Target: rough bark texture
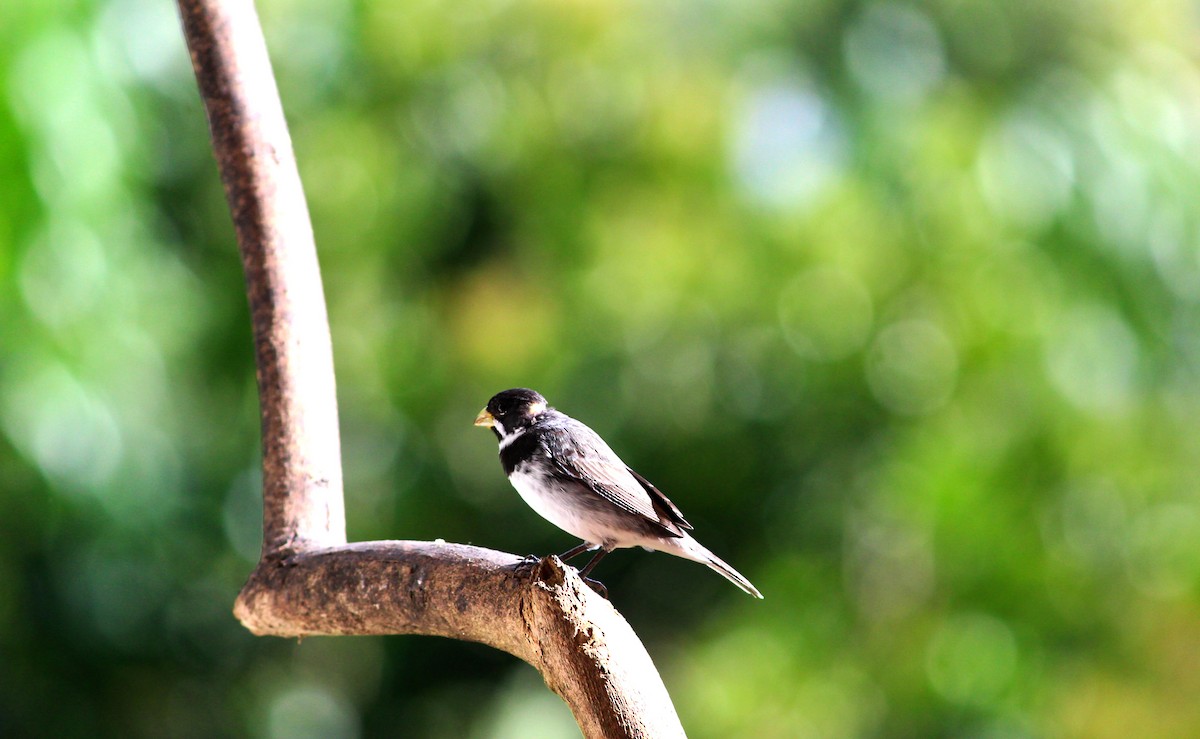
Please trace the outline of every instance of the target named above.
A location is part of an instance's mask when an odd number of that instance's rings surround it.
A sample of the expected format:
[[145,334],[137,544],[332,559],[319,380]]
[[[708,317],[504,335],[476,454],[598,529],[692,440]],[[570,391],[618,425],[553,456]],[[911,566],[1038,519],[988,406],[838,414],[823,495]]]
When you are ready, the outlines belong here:
[[520,657],[540,671],[550,688],[565,699],[587,737],[670,737],[684,736],[672,703],[645,648],[620,614],[553,556],[532,563],[502,552],[442,542],[381,541],[346,545],[336,402],[331,345],[313,236],[290,141],[258,21],[251,0],[177,0],[239,242],[253,321],[263,434],[264,540],[262,558],[237,599],[234,613],[254,634],[284,636],[372,634],[425,634],[481,642]]

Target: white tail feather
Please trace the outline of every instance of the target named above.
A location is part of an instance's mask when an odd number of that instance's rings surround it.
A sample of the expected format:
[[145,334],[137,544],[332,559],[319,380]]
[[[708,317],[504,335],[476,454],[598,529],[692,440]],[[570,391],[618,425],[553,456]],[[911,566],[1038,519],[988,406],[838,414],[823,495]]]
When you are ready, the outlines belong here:
[[729,565],[704,547],[686,533],[683,537],[662,540],[656,549],[704,564],[725,577],[745,592],[761,600],[763,596],[752,583]]

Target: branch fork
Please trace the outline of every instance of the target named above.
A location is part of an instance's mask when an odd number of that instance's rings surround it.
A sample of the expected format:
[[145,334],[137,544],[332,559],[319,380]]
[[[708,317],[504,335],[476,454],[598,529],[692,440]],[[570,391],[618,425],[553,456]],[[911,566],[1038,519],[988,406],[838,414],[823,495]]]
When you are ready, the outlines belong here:
[[236,600],[234,614],[253,634],[281,636],[380,634],[424,634],[480,642],[514,655],[537,668],[550,688],[567,702],[586,737],[680,737],[685,736],[666,689],[643,645],[623,617],[554,555],[525,568],[515,555],[455,543],[403,541],[346,542],[340,449],[331,343],[316,250],[292,146],[257,16],[250,0],[177,0],[242,258],[253,326],[263,437],[264,542],[261,559]]

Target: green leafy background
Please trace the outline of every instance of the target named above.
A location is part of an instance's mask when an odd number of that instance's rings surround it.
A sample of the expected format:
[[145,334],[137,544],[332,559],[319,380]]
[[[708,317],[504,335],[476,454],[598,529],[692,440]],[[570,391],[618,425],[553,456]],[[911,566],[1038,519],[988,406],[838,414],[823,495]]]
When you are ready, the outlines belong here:
[[[922,2],[643,0],[270,0],[259,4],[318,237],[335,346],[350,539],[441,537],[520,553],[562,551],[575,542],[527,510],[503,479],[492,438],[470,422],[493,391],[524,384],[593,426],[686,512],[701,540],[751,578],[767,597],[758,603],[698,565],[638,550],[616,553],[599,568],[615,603],[647,643],[691,737],[1180,737],[1200,734],[1200,125],[1197,5],[1181,0],[926,0]],[[568,711],[527,665],[477,645],[414,637],[285,640],[250,637],[229,612],[259,548],[259,435],[249,322],[234,239],[173,4],[148,0],[20,0],[0,4],[0,734],[7,736],[552,737],[577,735]]]

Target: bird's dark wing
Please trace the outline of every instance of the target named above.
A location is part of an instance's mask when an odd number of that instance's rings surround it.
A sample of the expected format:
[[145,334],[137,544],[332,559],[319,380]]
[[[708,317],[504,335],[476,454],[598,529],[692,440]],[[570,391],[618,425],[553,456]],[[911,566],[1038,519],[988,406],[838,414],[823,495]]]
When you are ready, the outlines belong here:
[[[567,422],[543,435],[545,447],[558,473],[584,484],[592,491],[618,508],[656,525],[665,536],[683,537],[682,525],[690,528],[672,504],[657,490],[643,484],[596,433],[581,423],[564,417]],[[666,503],[666,510],[657,498]]]
[[652,506],[659,512],[660,518],[666,518],[680,527],[689,530],[694,529],[686,520],[680,510],[654,485],[632,468],[626,467],[628,471],[646,491],[650,495]]

